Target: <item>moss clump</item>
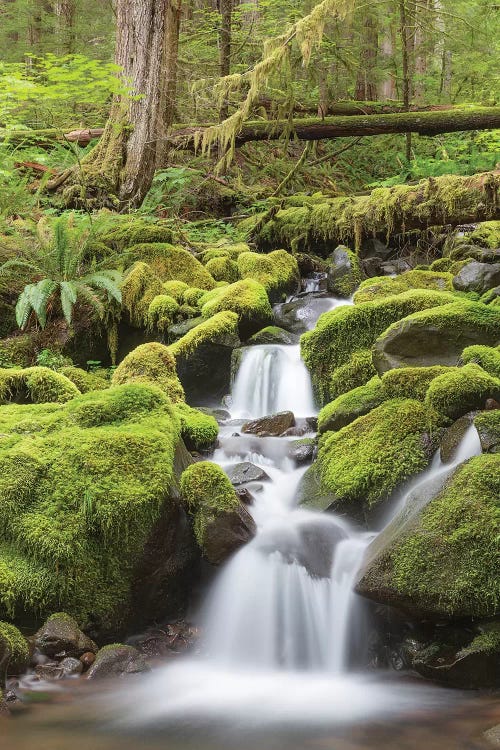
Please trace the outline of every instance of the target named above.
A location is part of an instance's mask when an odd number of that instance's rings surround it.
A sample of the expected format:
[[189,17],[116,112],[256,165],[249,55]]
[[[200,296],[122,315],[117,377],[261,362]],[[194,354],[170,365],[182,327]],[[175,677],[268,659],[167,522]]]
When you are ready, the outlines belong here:
[[476,415],[474,419],[474,423],[479,434],[482,449],[484,453],[500,453],[500,410],[496,409],[489,411],[483,411]]
[[186,445],[189,450],[202,451],[207,450],[214,445],[218,435],[219,430],[217,422],[212,416],[204,413],[185,404],[177,404],[176,411],[179,417],[181,425],[181,435]]
[[335,370],[330,380],[327,391],[323,392],[323,397],[329,396],[334,399],[341,395],[367,383],[371,378],[377,374],[372,362],[372,357],[370,349],[364,349],[354,352],[347,362]]
[[21,367],[27,367],[31,365],[35,362],[36,352],[36,347],[31,334],[21,334],[23,335],[9,337],[0,341],[0,367],[10,367],[14,366]]
[[201,297],[205,294],[205,290],[200,289],[196,287],[189,287],[183,291],[182,296],[182,302],[193,307],[197,307],[199,301]]
[[200,246],[200,253],[203,263],[207,263],[211,259],[219,257],[228,257],[236,261],[238,257],[241,253],[249,252],[250,248],[249,245],[243,242],[235,243],[230,243],[223,241],[215,245],[210,245]]
[[468,243],[479,245],[483,247],[495,249],[500,247],[500,221],[489,221],[478,224],[473,232],[467,235],[466,239]]
[[474,345],[464,349],[460,358],[460,364],[474,363],[479,365],[488,373],[493,377],[500,378],[500,347],[491,347],[479,345]]
[[0,664],[3,670],[9,673],[19,673],[27,667],[29,658],[29,650],[27,641],[18,629],[14,625],[4,622],[0,622]]
[[439,426],[445,421],[438,414],[418,401],[409,399],[393,399],[384,403],[337,432],[328,433],[321,438],[318,457],[318,467],[322,486],[326,493],[331,493],[336,499],[335,506],[341,508],[345,507],[359,515],[375,506],[387,498],[397,486],[427,466],[434,449]]
[[447,304],[455,299],[452,294],[428,290],[412,290],[395,296],[372,302],[367,302],[353,306],[341,306],[320,316],[316,328],[301,337],[301,349],[303,359],[310,371],[316,388],[323,401],[328,398],[329,382],[335,370],[349,361],[353,352],[371,347],[377,338],[393,323],[417,311]]
[[134,260],[147,262],[160,279],[165,282],[171,280],[182,281],[187,284],[208,290],[214,288],[215,284],[214,279],[206,268],[188,251],[181,247],[163,243],[143,243],[128,249],[128,253]]
[[206,263],[206,268],[216,281],[225,281],[229,283],[233,283],[239,280],[240,276],[237,263],[228,256],[219,256],[211,259]]
[[472,363],[459,368],[448,368],[447,372],[433,379],[428,388],[425,400],[430,407],[452,419],[456,419],[471,410],[484,408],[485,401],[490,397],[500,401],[500,379],[491,376],[478,365]]
[[122,284],[122,306],[128,312],[131,324],[138,327],[146,326],[148,321],[148,315],[149,305],[156,296],[162,294],[163,290],[162,283],[160,278],[147,263],[140,262],[136,262],[128,272]]
[[434,366],[430,367],[420,367],[398,368],[384,373],[382,377],[382,382],[389,398],[410,398],[420,400],[424,400],[426,394],[430,383],[438,376],[446,373],[450,368],[442,366]]
[[169,498],[174,478],[174,454],[180,438],[180,424],[169,399],[156,388],[143,384],[84,394],[67,405],[51,405],[52,415],[46,407],[27,406],[5,407],[13,422],[17,411],[17,423],[38,419],[40,430],[29,433],[12,431],[6,441],[0,441],[0,499],[2,539],[0,545],[0,616],[16,619],[44,617],[62,608],[84,626],[89,623],[118,627],[127,610],[132,577],[152,528]]
[[176,371],[175,359],[169,348],[161,344],[153,342],[141,345],[128,354],[115,371],[112,378],[112,385],[120,385],[128,383],[151,383],[158,386],[174,403],[184,401],[184,392]]
[[82,393],[86,393],[90,391],[94,391],[103,390],[109,387],[109,383],[103,378],[96,374],[88,372],[75,366],[69,365],[60,368],[59,372],[71,381],[78,389]]
[[173,280],[173,281],[164,282],[162,285],[163,294],[164,293],[172,297],[180,304],[184,301],[183,298],[184,294],[189,288],[188,284],[182,281]]
[[239,502],[229,478],[219,466],[210,462],[198,462],[186,469],[183,473],[181,479],[181,490],[182,496],[188,508],[194,519],[195,534],[199,545],[203,548],[206,528],[222,512],[229,512],[235,510],[239,507]]
[[398,294],[413,289],[426,289],[438,291],[453,291],[452,282],[453,277],[451,273],[419,270],[411,270],[399,275],[395,277],[382,277],[372,278],[362,282],[354,297],[355,304],[371,301]]
[[147,316],[148,327],[152,329],[155,328],[161,332],[166,332],[169,326],[173,323],[177,313],[179,312],[179,305],[174,298],[165,294],[155,296],[149,306]]
[[62,374],[45,367],[32,367],[24,369],[8,369],[0,370],[0,404],[12,401],[23,403],[34,403],[53,402],[64,403],[79,395],[80,391],[73,382]]
[[101,212],[96,223],[96,237],[100,245],[106,245],[119,252],[139,243],[158,243],[175,242],[177,233],[168,221],[145,219],[135,216],[115,214],[106,216]]
[[451,266],[453,265],[453,261],[448,257],[444,257],[436,260],[430,265],[430,270],[437,272],[450,272]]
[[388,398],[379,376],[375,376],[365,384],[339,396],[320,411],[318,418],[318,430],[320,434],[329,431],[336,431],[349,424],[359,417],[365,415],[378,406]]
[[500,531],[500,455],[483,455],[474,458],[458,468],[439,495],[424,508],[413,527],[395,546],[384,566],[391,573],[390,582],[401,597],[426,611],[448,616],[460,617],[465,616],[485,617],[496,613],[500,604],[500,548],[498,542]]
[[197,325],[175,342],[169,346],[170,353],[176,358],[187,358],[200,346],[206,344],[227,344],[236,345],[238,341],[238,317],[236,313],[228,311],[216,313],[212,318]]
[[253,279],[262,284],[271,300],[278,301],[285,294],[292,293],[297,290],[300,280],[300,274],[296,258],[284,250],[276,250],[266,255],[252,252],[245,252],[238,256],[237,265],[240,276],[244,279]]
[[332,264],[328,273],[328,280],[327,282],[328,290],[335,295],[345,298],[351,297],[355,291],[360,285],[365,277],[362,271],[358,255],[345,246],[341,245],[332,253]]
[[199,303],[203,318],[209,318],[222,311],[231,311],[238,315],[240,331],[243,339],[273,322],[273,312],[267,295],[263,286],[252,279],[245,279],[228,286],[208,292],[200,299]]

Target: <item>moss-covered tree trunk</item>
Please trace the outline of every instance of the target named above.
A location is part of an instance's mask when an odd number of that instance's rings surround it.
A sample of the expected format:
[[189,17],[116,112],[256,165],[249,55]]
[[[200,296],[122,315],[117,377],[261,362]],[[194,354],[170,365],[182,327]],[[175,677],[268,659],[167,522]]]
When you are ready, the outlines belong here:
[[169,117],[173,111],[172,94],[175,90],[172,74],[176,56],[178,34],[179,0],[117,0],[117,31],[115,61],[121,67],[124,81],[132,90],[132,97],[118,97],[114,103],[103,135],[97,147],[74,169],[54,181],[49,187],[58,188],[63,184],[66,203],[80,205],[108,205],[121,208],[140,204],[151,184]]

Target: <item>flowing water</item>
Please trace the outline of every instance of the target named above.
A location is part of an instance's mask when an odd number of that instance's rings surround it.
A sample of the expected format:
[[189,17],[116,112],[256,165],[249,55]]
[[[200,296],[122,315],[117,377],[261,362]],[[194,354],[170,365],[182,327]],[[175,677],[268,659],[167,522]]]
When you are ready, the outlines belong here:
[[[468,736],[461,723],[471,699],[424,683],[363,671],[368,659],[369,623],[364,602],[352,589],[366,549],[377,533],[362,531],[334,514],[321,514],[297,507],[293,499],[304,468],[297,468],[290,456],[291,438],[262,438],[238,433],[242,420],[289,409],[299,417],[312,417],[316,412],[309,375],[300,358],[299,346],[252,346],[244,350],[232,391],[231,422],[221,427],[219,446],[212,459],[225,468],[240,461],[251,461],[266,471],[268,480],[248,486],[255,499],[251,508],[258,534],[223,567],[208,595],[202,618],[204,636],[199,655],[180,659],[119,691],[87,709],[99,716],[99,732],[94,725],[88,747],[109,749],[134,747],[200,748],[231,747],[236,735],[239,747],[284,748],[324,747],[345,750],[367,748],[435,748],[484,747],[474,724],[474,743],[461,745],[460,732]],[[429,468],[397,497],[384,524],[386,534],[398,529],[431,497],[455,466],[480,451],[476,431],[470,427],[452,464],[442,465],[438,455]],[[434,746],[431,729],[439,714],[455,726]],[[391,744],[396,734],[410,727],[419,743]],[[474,708],[476,720],[493,709],[486,699]],[[421,716],[425,714],[430,736],[422,735]],[[53,740],[51,750],[65,747]],[[15,747],[24,747],[18,734]],[[330,309],[340,301],[328,300]]]

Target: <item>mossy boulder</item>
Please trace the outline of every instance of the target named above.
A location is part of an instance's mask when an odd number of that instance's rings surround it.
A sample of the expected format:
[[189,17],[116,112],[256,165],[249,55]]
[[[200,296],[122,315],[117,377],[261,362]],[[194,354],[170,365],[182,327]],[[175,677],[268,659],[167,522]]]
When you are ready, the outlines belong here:
[[500,455],[481,455],[458,467],[444,486],[433,499],[407,518],[396,519],[368,549],[357,587],[359,593],[384,604],[391,605],[422,619],[489,617],[498,613],[500,606],[500,549],[498,543],[500,531]]
[[149,328],[157,330],[164,333],[174,321],[180,309],[178,302],[172,297],[166,294],[162,294],[154,297],[149,305],[147,313],[147,323]]
[[127,355],[114,372],[112,379],[112,385],[120,385],[130,383],[148,383],[156,385],[175,403],[184,401],[184,391],[177,375],[175,359],[169,348],[161,344],[153,342],[139,346]]
[[179,246],[175,246],[167,243],[142,243],[129,248],[127,253],[133,260],[140,261],[148,264],[156,274],[164,282],[172,280],[185,282],[188,286],[195,286],[207,290],[215,288],[215,281],[207,269],[187,250]]
[[176,410],[181,422],[181,436],[186,446],[189,450],[200,451],[205,451],[212,447],[217,439],[219,429],[218,424],[214,417],[191,407],[186,404],[179,404]]
[[49,402],[64,403],[80,395],[80,391],[74,383],[64,375],[49,368],[36,366],[24,369],[0,369],[0,404],[9,402],[24,403],[38,403]]
[[133,264],[127,272],[122,283],[121,291],[122,297],[122,307],[128,314],[128,319],[131,325],[139,328],[147,326],[149,305],[156,296],[162,294],[163,290],[162,282],[160,278],[152,268],[146,263],[141,261]]
[[237,263],[239,274],[242,279],[253,279],[261,284],[265,289],[271,301],[279,301],[284,295],[296,292],[300,281],[300,274],[297,262],[294,256],[284,250],[276,250],[268,254],[262,254],[251,252],[242,253],[238,256]]
[[459,364],[463,364],[474,363],[479,365],[487,372],[494,377],[500,378],[500,347],[490,347],[478,345],[465,348],[460,357]]
[[482,222],[477,225],[473,232],[467,235],[467,240],[473,244],[477,244],[483,247],[492,248],[500,248],[500,221],[488,221],[486,222]]
[[102,679],[121,678],[130,675],[149,672],[150,668],[143,655],[133,646],[121,644],[111,644],[100,649],[97,654],[96,658],[89,670],[87,676],[88,680]]
[[370,349],[376,340],[390,325],[415,312],[448,304],[455,299],[450,293],[427,290],[413,290],[377,301],[351,306],[341,306],[321,315],[314,330],[304,334],[301,339],[302,356],[311,373],[314,384],[323,403],[331,396],[329,382],[336,369],[347,363],[355,351]]
[[58,371],[67,378],[78,388],[81,393],[85,393],[96,390],[103,390],[109,387],[109,382],[95,373],[92,373],[75,366],[69,365],[61,367]]
[[[329,507],[349,514],[359,519],[364,519],[378,506],[387,499],[400,484],[426,467],[437,447],[444,418],[418,401],[410,399],[391,399],[337,431],[325,433],[320,440],[317,464],[315,473],[319,483],[318,496],[329,499]],[[302,504],[309,505],[308,498],[302,494]]]
[[380,405],[387,397],[383,384],[379,377],[375,376],[364,385],[355,388],[344,394],[339,396],[321,410],[318,417],[318,430],[320,434],[330,431],[336,431],[346,426],[359,417],[369,413],[373,409]]
[[457,275],[453,279],[453,286],[456,290],[464,292],[477,292],[481,294],[495,287],[500,284],[500,263],[483,263],[474,261],[464,265]]
[[413,366],[456,365],[464,348],[475,344],[496,345],[500,338],[500,310],[479,303],[467,302],[463,300],[411,314],[387,328],[375,342],[373,348],[373,362],[380,375],[392,368]]
[[351,297],[354,292],[363,280],[363,275],[359,260],[356,254],[350,250],[346,246],[340,245],[334,250],[329,259],[327,275],[327,288],[330,293],[339,297]]
[[193,516],[196,539],[207,560],[213,564],[219,564],[246,542],[255,534],[255,523],[238,498],[229,478],[219,466],[210,462],[199,462],[187,468],[181,478],[181,492],[188,509]]
[[224,255],[212,258],[206,263],[206,268],[216,281],[225,281],[229,283],[233,283],[240,279],[240,275],[237,263],[228,256]]
[[297,343],[298,338],[284,329],[277,326],[267,326],[250,337],[246,343],[248,345],[261,345],[265,344],[286,345],[291,345]]
[[428,389],[431,382],[438,376],[446,373],[450,368],[438,365],[430,367],[407,367],[390,370],[382,375],[382,381],[388,398],[411,398],[420,400],[424,400]]
[[143,218],[126,214],[121,215],[116,213],[105,215],[105,212],[101,212],[96,223],[96,238],[100,245],[106,245],[112,249],[121,253],[128,248],[139,243],[170,243],[176,241],[177,231],[170,222],[163,220],[154,220],[150,217]]
[[[181,305],[184,301],[184,295],[190,288],[186,282],[178,280],[170,280],[172,281],[162,282],[162,291],[169,296],[173,297]],[[205,293],[206,289],[202,291]]]
[[451,291],[453,290],[451,273],[439,272],[436,270],[411,270],[394,277],[380,277],[372,278],[362,282],[354,297],[355,304],[371,301],[398,294],[414,289],[427,289],[437,291]]
[[244,340],[257,331],[273,322],[273,312],[265,288],[258,282],[249,278],[207,293],[200,299],[199,304],[202,315],[205,319],[210,318],[220,312],[226,311],[235,312],[238,316],[240,337]]
[[353,353],[346,363],[335,369],[331,377],[327,388],[323,393],[323,397],[335,398],[365,384],[377,374],[372,362],[372,355],[370,349],[361,349]]
[[428,388],[424,401],[432,408],[451,419],[455,419],[475,409],[483,409],[488,398],[500,400],[500,379],[495,378],[487,373],[478,365],[471,363],[459,368],[448,368],[448,371],[434,378]]
[[500,409],[482,412],[475,417],[474,423],[479,435],[481,446],[484,453],[500,453]]
[[15,626],[6,622],[0,622],[0,685],[3,684],[3,678],[5,674],[12,674],[19,675],[27,668],[29,659],[29,648],[27,640]]

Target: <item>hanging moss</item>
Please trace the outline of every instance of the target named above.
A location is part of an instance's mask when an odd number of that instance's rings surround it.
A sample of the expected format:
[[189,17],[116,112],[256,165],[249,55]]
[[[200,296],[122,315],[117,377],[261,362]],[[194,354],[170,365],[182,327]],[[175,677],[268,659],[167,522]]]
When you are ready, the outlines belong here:
[[[446,304],[455,299],[450,293],[427,290],[411,290],[395,296],[372,302],[367,302],[352,306],[341,306],[320,316],[315,329],[301,336],[301,350],[303,359],[310,371],[315,386],[323,402],[331,396],[340,394],[329,393],[330,381],[336,369],[347,363],[354,352],[371,347],[375,341],[391,324],[417,311]],[[363,383],[358,381],[351,388]],[[364,382],[375,373],[371,372]]]
[[122,284],[122,302],[123,308],[129,312],[130,322],[137,327],[146,327],[148,320],[148,315],[149,305],[155,297],[163,293],[162,281],[149,265],[143,262],[136,262],[128,272]]
[[206,268],[187,250],[179,246],[175,246],[165,243],[143,243],[130,248],[127,253],[133,260],[147,262],[160,279],[164,282],[169,281],[182,281],[187,284],[208,290],[214,288],[215,284],[214,279]]
[[194,519],[195,534],[199,545],[203,548],[206,526],[215,520],[220,512],[234,511],[239,507],[239,502],[229,478],[219,466],[210,462],[198,462],[187,468],[183,473],[181,479],[181,490],[182,496],[188,508]]
[[149,306],[147,316],[148,328],[155,328],[159,331],[166,332],[168,328],[174,321],[176,315],[180,310],[179,305],[174,298],[165,294],[155,296]]
[[141,345],[128,354],[115,371],[112,378],[112,385],[119,385],[127,383],[150,383],[158,386],[175,403],[184,400],[184,392],[176,371],[175,359],[169,348],[159,343],[154,342]]
[[238,280],[239,280],[240,276],[237,263],[228,256],[221,256],[213,258],[206,263],[206,268],[216,281],[225,281],[229,283],[233,283]]
[[474,363],[480,365],[482,369],[494,377],[500,378],[500,347],[491,347],[479,345],[475,345],[465,348],[461,355],[459,364],[465,364]]
[[433,379],[428,388],[425,400],[428,405],[451,419],[455,419],[475,409],[483,409],[487,399],[492,398],[500,401],[500,379],[493,377],[484,371],[479,365],[471,363],[459,368],[448,368],[448,372],[444,373]]
[[237,265],[241,278],[251,278],[263,285],[271,301],[277,301],[283,296],[297,291],[300,281],[300,273],[296,259],[284,250],[276,250],[266,255],[252,252],[243,253],[238,256]]
[[181,425],[181,435],[186,445],[189,450],[200,451],[207,450],[212,447],[217,439],[219,429],[216,420],[211,416],[191,407],[186,404],[178,404],[176,408],[176,412],[179,417]]
[[273,321],[273,312],[267,295],[263,286],[252,279],[245,279],[225,287],[208,292],[200,299],[199,304],[204,318],[209,318],[222,311],[232,311],[238,315],[240,330],[244,339],[269,324]]
[[58,402],[63,403],[79,395],[80,391],[73,382],[62,374],[45,367],[32,367],[24,369],[8,369],[0,370],[0,404],[12,401],[24,403]]
[[216,314],[208,320],[198,324],[175,342],[169,346],[170,353],[176,358],[188,358],[198,347],[208,343],[215,344],[223,344],[236,345],[238,338],[238,317],[236,313],[229,311],[223,311]]
[[453,277],[451,273],[432,271],[411,270],[395,277],[379,277],[373,278],[363,281],[354,296],[354,300],[355,304],[366,302],[398,294],[413,289],[429,289],[439,291],[453,291],[452,282]]
[[109,387],[109,383],[101,377],[93,373],[88,372],[80,368],[70,365],[59,368],[59,372],[71,381],[78,389],[82,393],[86,393],[90,391],[103,390]]
[[388,398],[380,378],[375,376],[365,384],[355,388],[344,394],[339,396],[321,410],[318,417],[318,430],[320,434],[330,431],[336,431],[346,426],[359,417],[367,414]]
[[450,368],[440,365],[428,367],[417,367],[399,368],[390,370],[382,375],[382,382],[389,398],[408,398],[424,400],[430,383],[438,376],[447,373]]

